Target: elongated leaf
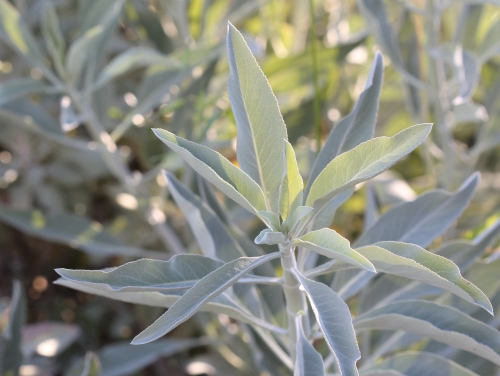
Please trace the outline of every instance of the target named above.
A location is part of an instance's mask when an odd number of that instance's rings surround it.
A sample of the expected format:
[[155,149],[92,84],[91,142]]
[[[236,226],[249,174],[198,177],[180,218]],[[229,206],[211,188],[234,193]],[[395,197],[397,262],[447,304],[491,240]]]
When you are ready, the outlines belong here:
[[417,300],[407,300],[388,304],[383,307],[374,309],[357,317],[354,321],[355,330],[377,329],[384,330],[400,330],[424,336],[429,338],[472,353],[489,360],[498,365],[500,364],[500,332],[493,328],[451,307],[445,306],[432,302]]
[[241,34],[229,22],[227,38],[228,56],[230,68],[230,75],[228,89],[231,103],[238,129],[238,136],[237,155],[240,166],[253,180],[260,184],[265,195],[268,207],[277,214],[279,210],[279,187],[285,171],[284,150],[283,140],[287,138],[287,131],[276,99],[266,78],[262,72]]
[[215,151],[203,146],[176,136],[166,130],[158,129],[154,129],[156,136],[174,151],[182,157],[193,169],[228,196],[247,210],[257,215],[259,210],[263,211],[267,210],[263,193],[260,187],[244,172],[234,165],[224,157]]
[[108,291],[136,292],[141,291],[165,291],[189,288],[205,276],[221,267],[225,263],[201,255],[181,254],[173,257],[168,261],[144,259],[133,261],[109,270],[84,270],[56,269],[57,274],[68,280],[97,289]]
[[64,376],[101,376],[101,363],[98,356],[93,351],[88,351],[83,359],[79,361],[66,372],[65,371]]
[[221,294],[222,292],[233,285],[236,281],[256,267],[275,258],[280,257],[280,253],[274,253],[269,255],[256,258],[245,257],[229,262],[203,278],[189,290],[164,314],[150,326],[133,339],[132,344],[142,344],[150,342],[161,337],[191,317],[207,302]]
[[316,230],[327,227],[331,225],[334,218],[336,212],[338,208],[350,198],[354,192],[354,186],[341,192],[330,200],[329,202],[318,211],[313,212],[313,219],[312,230]]
[[255,243],[260,245],[262,244],[273,245],[286,242],[286,239],[282,232],[273,232],[273,231],[269,229],[265,229],[255,238]]
[[361,182],[369,179],[388,169],[404,156],[408,154],[423,142],[431,130],[431,124],[419,124],[404,130],[390,138],[384,137],[376,138],[359,145],[353,149],[340,155],[328,164],[318,176],[312,185],[305,205],[312,206],[318,211],[339,193]]
[[377,53],[372,64],[371,69],[366,82],[364,91],[360,95],[353,108],[350,114],[339,121],[332,129],[325,144],[322,148],[316,159],[310,174],[306,194],[308,193],[311,185],[316,178],[333,159],[339,155],[354,148],[361,143],[367,141],[373,137],[375,125],[377,119],[379,98],[383,79],[383,58],[381,54]]
[[50,91],[51,87],[39,81],[29,78],[17,78],[5,82],[0,85],[0,105],[1,105],[29,94],[37,93],[41,93]]
[[6,323],[2,327],[0,338],[0,375],[17,375],[20,367],[23,361],[23,355],[21,351],[22,331],[26,320],[27,310],[27,304],[25,294],[21,282],[16,279],[13,284],[13,288],[12,297],[9,306],[9,310]]
[[324,366],[322,357],[309,342],[304,333],[302,323],[302,319],[299,315],[295,320],[295,324],[297,328],[296,358],[294,373],[294,376],[324,376]]
[[356,248],[381,241],[398,241],[416,244],[422,247],[428,246],[433,240],[447,229],[461,214],[468,205],[479,179],[479,175],[476,173],[466,180],[456,192],[452,193],[442,190],[436,190],[423,194],[414,201],[397,205],[385,212],[374,225],[369,228],[354,244]]
[[304,218],[314,210],[312,207],[304,206],[299,206],[292,212],[290,217],[288,221],[287,221],[289,225],[289,229],[293,229],[298,222]]
[[352,323],[351,314],[347,305],[336,293],[327,286],[319,282],[308,279],[295,269],[291,269],[303,287],[307,294],[318,323],[322,331],[326,341],[330,349],[334,354],[338,363],[342,376],[358,376],[356,361],[361,357],[358,346]]
[[349,241],[330,228],[325,228],[320,230],[310,232],[303,236],[294,240],[292,244],[312,250],[327,257],[338,260],[363,268],[372,272],[377,272],[371,262],[350,247]]
[[244,252],[236,241],[228,231],[226,227],[214,212],[196,196],[192,193],[171,174],[167,172],[168,188],[177,204],[183,212],[200,247],[205,255],[209,257],[216,258],[226,261],[231,261],[239,257],[245,256]]
[[67,56],[65,64],[66,69],[68,72],[71,79],[74,83],[78,82],[85,64],[86,59],[89,55],[88,51],[98,42],[99,38],[104,31],[104,29],[100,24],[90,29],[82,36],[71,44]]
[[61,76],[65,78],[65,71],[64,64],[65,52],[66,47],[64,38],[60,29],[60,26],[54,4],[51,2],[44,2],[43,5],[42,14],[41,27],[45,42],[55,67]]
[[296,157],[292,145],[287,141],[285,141],[285,152],[286,172],[280,187],[280,208],[279,208],[281,217],[285,220],[303,203],[303,192],[304,184],[298,168]]
[[450,360],[435,354],[424,352],[416,352],[410,351],[408,352],[400,353],[385,359],[372,368],[374,371],[378,369],[386,371],[389,370],[395,370],[401,372],[402,375],[407,376],[437,375],[456,376],[479,376],[473,372]]
[[380,242],[373,246],[369,246],[357,249],[358,252],[372,262],[378,272],[383,272],[400,276],[419,281],[447,290],[464,299],[483,308],[490,313],[494,313],[490,302],[484,293],[479,289],[461,276],[459,268],[454,263],[443,257],[432,253],[416,245],[396,242]]

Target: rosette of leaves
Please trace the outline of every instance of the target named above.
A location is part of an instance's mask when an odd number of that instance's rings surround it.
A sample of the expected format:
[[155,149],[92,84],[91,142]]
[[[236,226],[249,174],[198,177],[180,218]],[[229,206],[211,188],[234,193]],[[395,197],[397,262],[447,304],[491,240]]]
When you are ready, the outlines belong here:
[[[307,185],[300,174],[292,145],[287,140],[287,131],[276,100],[266,79],[240,33],[229,24],[227,42],[230,71],[229,94],[238,129],[237,157],[239,168],[214,150],[179,137],[165,130],[156,129],[155,134],[203,178],[236,203],[260,219],[265,226],[252,245],[231,220],[229,213],[220,205],[209,184],[201,183],[201,198],[194,194],[171,174],[166,172],[169,190],[184,214],[204,254],[179,254],[166,261],[143,259],[111,269],[94,271],[57,269],[62,278],[57,283],[80,290],[124,301],[169,308],[166,312],[133,340],[132,344],[141,345],[157,340],[199,312],[212,312],[224,314],[251,328],[249,332],[258,355],[254,360],[258,368],[277,374],[322,375],[332,371],[342,375],[414,375],[410,365],[420,363],[420,373],[436,364],[461,374],[474,374],[444,357],[422,353],[403,353],[393,360],[377,364],[369,361],[358,370],[357,363],[361,356],[356,333],[374,330],[403,331],[422,336],[476,355],[500,365],[500,333],[456,308],[429,300],[419,300],[423,295],[410,294],[406,299],[388,303],[381,301],[354,319],[345,301],[356,294],[374,278],[377,272],[404,278],[451,294],[492,314],[492,305],[483,292],[461,276],[458,266],[441,255],[423,249],[451,225],[467,206],[478,180],[478,175],[471,176],[456,192],[432,191],[405,205],[397,205],[373,221],[358,240],[353,244],[329,227],[336,209],[352,195],[355,186],[372,178],[388,169],[419,146],[429,134],[432,125],[422,124],[407,128],[394,136],[373,138],[383,71],[382,55],[376,54],[366,86],[352,112],[334,127],[310,172]],[[317,339],[325,342],[326,346],[318,346]]]

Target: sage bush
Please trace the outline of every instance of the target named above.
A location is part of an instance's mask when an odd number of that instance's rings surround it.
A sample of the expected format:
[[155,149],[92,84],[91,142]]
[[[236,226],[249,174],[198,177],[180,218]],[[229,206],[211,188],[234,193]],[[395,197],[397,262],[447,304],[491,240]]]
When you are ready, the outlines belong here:
[[[500,363],[499,321],[493,314],[500,303],[497,252],[499,233],[497,91],[498,42],[494,39],[500,8],[493,2],[419,3],[386,1],[265,3],[233,1],[193,2],[147,1],[11,2],[0,0],[1,71],[10,79],[0,82],[2,223],[2,295],[12,297],[1,301],[0,375],[125,375],[129,374],[320,375],[495,375]],[[242,35],[230,22],[247,31]]]

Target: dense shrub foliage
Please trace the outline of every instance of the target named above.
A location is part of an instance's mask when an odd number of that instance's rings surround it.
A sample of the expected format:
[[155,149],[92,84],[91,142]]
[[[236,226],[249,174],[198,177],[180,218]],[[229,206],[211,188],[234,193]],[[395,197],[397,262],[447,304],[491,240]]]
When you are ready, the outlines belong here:
[[0,375],[367,375],[496,375],[500,364],[500,322],[494,314],[500,307],[499,248],[500,42],[500,5],[493,1],[395,1],[391,0],[201,1],[140,0],[0,1],[0,250]]

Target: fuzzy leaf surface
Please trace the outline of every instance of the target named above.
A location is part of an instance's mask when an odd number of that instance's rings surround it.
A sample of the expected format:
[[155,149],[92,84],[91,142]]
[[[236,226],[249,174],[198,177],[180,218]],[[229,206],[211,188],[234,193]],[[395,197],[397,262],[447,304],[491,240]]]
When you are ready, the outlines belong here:
[[310,343],[304,334],[301,316],[296,317],[295,322],[297,328],[296,359],[294,372],[294,376],[324,376],[324,366],[322,357],[314,348]]

